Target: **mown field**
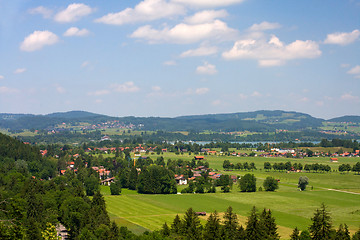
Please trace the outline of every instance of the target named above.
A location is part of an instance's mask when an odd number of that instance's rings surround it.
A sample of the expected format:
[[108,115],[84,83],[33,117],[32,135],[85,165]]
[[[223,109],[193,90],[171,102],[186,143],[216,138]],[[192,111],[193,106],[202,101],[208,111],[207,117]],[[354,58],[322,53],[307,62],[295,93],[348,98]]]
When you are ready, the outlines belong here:
[[[166,195],[140,195],[135,192],[124,189],[121,196],[111,196],[108,187],[102,187],[108,211],[112,219],[138,233],[148,230],[160,229],[164,222],[171,223],[176,214],[183,214],[190,206],[196,211],[205,211],[209,213],[215,211],[224,212],[228,206],[232,206],[234,210],[238,215],[241,223],[244,224],[252,206],[256,206],[260,211],[264,208],[272,210],[279,228],[280,233],[283,239],[287,239],[293,228],[297,227],[303,230],[309,226],[315,209],[320,207],[320,203],[325,203],[331,213],[333,224],[337,228],[340,223],[346,223],[352,233],[360,227],[360,195],[355,193],[360,193],[360,176],[353,173],[342,174],[336,171],[329,173],[308,173],[266,172],[262,170],[264,162],[284,162],[288,161],[306,163],[318,163],[330,165],[332,169],[337,170],[338,166],[343,163],[355,164],[360,158],[339,158],[339,163],[330,163],[329,158],[312,158],[298,159],[250,157],[216,156],[206,156],[211,168],[217,169],[221,172],[233,175],[245,175],[248,171],[223,171],[222,164],[226,158],[232,163],[243,162],[255,162],[258,169],[252,172],[257,178],[257,187],[262,186],[263,181],[268,175],[280,179],[280,188],[275,192],[267,192],[243,193],[238,190],[238,186],[234,185],[230,193],[221,193],[219,188],[217,193],[211,194],[188,194]],[[297,188],[297,181],[300,176],[306,176],[310,179],[307,191],[300,192]],[[172,153],[163,153],[164,159],[191,159],[194,155],[176,155]],[[158,155],[149,155],[155,160]],[[202,219],[205,223],[206,216]]]

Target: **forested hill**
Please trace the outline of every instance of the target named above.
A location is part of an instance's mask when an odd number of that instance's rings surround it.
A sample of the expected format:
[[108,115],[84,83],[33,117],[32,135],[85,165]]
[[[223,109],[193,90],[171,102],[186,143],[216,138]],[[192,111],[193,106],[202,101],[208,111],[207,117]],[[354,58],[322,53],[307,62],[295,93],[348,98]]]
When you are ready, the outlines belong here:
[[[26,129],[30,130],[33,129],[39,130],[44,129],[50,130],[63,123],[74,125],[85,123],[93,125],[117,121],[125,126],[131,125],[142,130],[184,131],[202,131],[207,130],[219,132],[241,131],[272,132],[278,129],[291,130],[316,129],[322,125],[325,119],[316,118],[304,113],[277,110],[275,111],[263,111],[236,113],[181,116],[172,118],[160,117],[113,117],[82,111],[75,111],[60,113],[54,113],[46,115],[16,114],[0,114],[0,128],[16,131]],[[360,116],[347,116],[329,120],[330,121],[347,121],[360,122]]]
[[356,123],[360,123],[360,116],[344,116],[342,117],[333,118],[326,121],[330,122],[347,122]]

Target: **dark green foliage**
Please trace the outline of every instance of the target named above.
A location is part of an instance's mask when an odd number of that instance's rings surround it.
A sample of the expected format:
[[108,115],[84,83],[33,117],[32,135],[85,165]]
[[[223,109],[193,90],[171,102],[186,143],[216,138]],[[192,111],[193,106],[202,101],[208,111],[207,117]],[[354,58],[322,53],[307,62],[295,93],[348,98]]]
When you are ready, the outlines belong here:
[[309,181],[308,177],[304,176],[300,176],[299,178],[298,185],[298,189],[299,187],[301,191],[304,191],[305,190],[307,185],[308,185]]
[[312,239],[310,235],[309,231],[305,230],[303,231],[302,231],[300,235],[299,240],[311,240]]
[[162,227],[161,234],[164,236],[170,236],[171,232],[171,231],[169,227],[167,224],[168,223],[164,223],[164,225]]
[[316,209],[316,210],[313,217],[311,218],[312,222],[311,227],[310,225],[309,230],[313,240],[322,240],[331,239],[331,231],[332,227],[331,218],[329,213],[326,209],[325,205],[323,203],[320,208],[321,209]]
[[262,239],[262,236],[264,236],[263,230],[261,225],[262,225],[260,221],[259,216],[256,210],[255,206],[254,206],[251,211],[250,215],[248,218],[246,225],[246,231],[245,229],[246,234],[246,238],[249,240],[255,240]]
[[260,220],[261,226],[263,233],[263,239],[275,240],[280,239],[280,237],[277,231],[277,226],[275,222],[275,218],[273,217],[270,208],[267,212],[265,208],[260,216]]
[[87,196],[92,196],[96,193],[95,192],[99,190],[99,180],[96,176],[92,175],[90,175],[90,176],[86,178],[84,184]]
[[360,240],[360,228],[357,230],[357,233],[356,231],[352,237],[352,240]]
[[186,212],[184,216],[183,223],[183,235],[188,239],[201,239],[202,235],[201,233],[202,231],[202,226],[198,217],[192,208],[189,208]]
[[207,221],[204,228],[203,237],[204,239],[215,240],[220,239],[221,235],[221,226],[219,217],[216,211],[213,213],[211,213],[207,220]]
[[138,177],[138,173],[135,167],[132,167],[129,174],[128,175],[128,183],[127,181],[128,188],[132,190],[136,190],[136,188]]
[[116,181],[110,184],[110,189],[111,195],[120,195],[121,193],[121,184],[119,180],[116,180]]
[[176,215],[174,219],[172,224],[171,225],[171,232],[172,232],[178,235],[182,234],[183,230],[183,224],[179,216],[180,215]]
[[290,236],[290,239],[293,240],[299,240],[300,238],[300,233],[298,228],[296,226],[295,228]]
[[264,181],[263,185],[266,192],[267,191],[274,191],[279,188],[278,183],[278,182],[275,178],[271,177],[267,177]]
[[238,229],[238,222],[236,213],[234,213],[232,207],[230,206],[225,213],[223,218],[224,218],[222,230],[222,237],[225,239],[237,239]]
[[173,173],[167,169],[163,167],[155,165],[152,165],[142,170],[139,176],[137,187],[139,193],[154,194],[173,194],[177,193],[177,188]]
[[245,174],[244,176],[240,178],[239,183],[240,191],[245,192],[255,192],[256,190],[256,179],[254,175],[252,174]]
[[343,226],[341,223],[337,231],[336,232],[336,239],[346,240],[350,240],[351,239],[349,229],[348,231],[348,227],[345,223]]

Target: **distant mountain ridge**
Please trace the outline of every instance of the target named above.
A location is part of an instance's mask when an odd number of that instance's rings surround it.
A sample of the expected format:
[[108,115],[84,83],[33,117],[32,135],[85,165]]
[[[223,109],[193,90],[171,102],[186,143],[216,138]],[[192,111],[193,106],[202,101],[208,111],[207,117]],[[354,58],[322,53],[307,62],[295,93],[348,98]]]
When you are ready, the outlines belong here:
[[[92,124],[96,124],[108,121],[117,120],[126,124],[133,124],[144,130],[184,131],[202,131],[206,130],[222,132],[243,131],[271,132],[277,129],[292,130],[317,129],[326,120],[319,118],[312,117],[311,115],[293,111],[271,110],[259,110],[261,111],[247,112],[229,113],[181,116],[172,118],[166,117],[114,117],[83,111],[58,112],[45,115],[21,114],[0,113],[0,128],[13,130],[30,129],[50,129],[63,122],[71,124],[79,122],[86,122]],[[334,118],[326,121],[337,122],[360,122],[360,116],[342,116],[344,117]]]

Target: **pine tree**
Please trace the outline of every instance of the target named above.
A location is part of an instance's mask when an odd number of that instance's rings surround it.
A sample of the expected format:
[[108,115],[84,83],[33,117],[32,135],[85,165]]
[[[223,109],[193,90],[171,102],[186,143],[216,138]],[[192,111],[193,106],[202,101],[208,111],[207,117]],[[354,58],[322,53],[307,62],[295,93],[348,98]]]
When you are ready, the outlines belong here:
[[352,240],[360,240],[360,228],[359,228],[352,237]]
[[323,202],[320,209],[316,209],[314,216],[311,220],[313,222],[309,228],[310,232],[311,235],[313,240],[326,240],[331,238],[331,230],[332,226],[331,219],[329,212],[327,211],[325,206]]
[[258,214],[256,210],[256,207],[254,206],[251,211],[250,215],[248,218],[246,225],[246,238],[249,240],[255,240],[262,239],[263,233],[261,226],[261,225]]
[[290,236],[290,239],[293,240],[299,240],[300,238],[300,233],[297,227],[295,227],[295,228]]
[[185,237],[189,239],[201,239],[202,226],[198,217],[192,208],[190,208],[186,211],[183,222],[183,227],[184,231],[183,232]]
[[336,232],[336,239],[346,240],[350,240],[351,238],[350,239],[350,234],[348,228],[349,227],[345,224],[344,223],[344,227],[341,223],[337,231]]
[[224,215],[224,223],[222,228],[222,232],[223,238],[228,239],[236,239],[238,226],[238,222],[236,213],[234,213],[232,208],[230,205]]
[[203,238],[211,240],[212,239],[220,239],[221,234],[220,230],[221,230],[220,220],[218,215],[216,211],[213,213],[211,213],[211,214],[207,220],[207,222],[204,229]]
[[311,238],[310,234],[307,230],[303,230],[305,231],[302,231],[299,237],[299,240],[311,240]]
[[162,227],[161,234],[164,236],[169,236],[171,232],[169,227],[166,222],[165,222]]
[[246,240],[246,232],[242,225],[240,225],[240,226],[237,230],[237,239],[240,240]]
[[263,239],[276,240],[280,238],[278,233],[277,230],[277,226],[275,222],[275,218],[273,217],[270,209],[267,212],[265,208],[260,216],[260,221],[261,227],[263,231]]
[[183,224],[179,216],[180,215],[176,215],[174,219],[172,224],[171,225],[171,231],[176,234],[181,235],[183,230]]

